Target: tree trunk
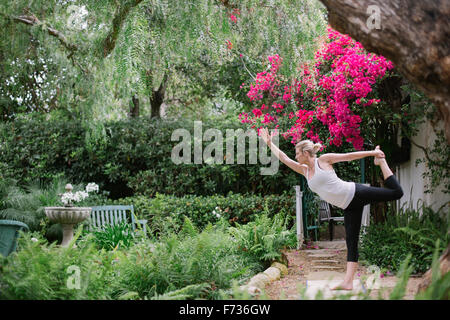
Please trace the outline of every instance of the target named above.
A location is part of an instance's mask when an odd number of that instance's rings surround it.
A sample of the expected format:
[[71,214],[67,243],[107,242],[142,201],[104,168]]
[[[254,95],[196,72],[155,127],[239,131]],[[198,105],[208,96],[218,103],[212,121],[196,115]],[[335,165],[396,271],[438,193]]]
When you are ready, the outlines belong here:
[[152,119],[153,117],[160,118],[161,116],[161,106],[164,101],[165,91],[167,86],[168,80],[168,76],[166,73],[157,91],[151,90],[152,95],[151,95],[150,99],[151,111],[151,115]]
[[139,117],[140,111],[140,102],[138,97],[135,93],[132,97],[132,104],[130,110],[130,116],[131,118],[135,118]]
[[[380,0],[375,2],[371,0],[320,0],[326,7],[328,11],[328,20],[331,26],[338,31],[349,35],[363,45],[366,50],[383,55],[394,63],[397,70],[427,95],[438,108],[445,124],[445,133],[448,145],[450,142],[450,51],[448,43],[450,36],[450,1],[446,0],[415,1],[399,0]],[[449,246],[440,259],[441,272],[445,273],[449,271]],[[426,278],[419,289],[424,290],[429,286],[430,281]],[[430,280],[432,270],[428,270],[426,274]]]
[[[423,91],[438,108],[445,123],[445,133],[448,144],[450,144],[450,51],[448,43],[450,36],[450,1],[446,0],[415,1],[401,0],[380,0],[375,2],[371,0],[320,0],[327,8],[330,25],[335,29],[350,36],[361,43],[367,50],[384,56],[393,62],[397,70],[419,89]],[[377,19],[376,11],[378,7],[379,13],[379,19]],[[379,26],[375,23],[379,20]]]

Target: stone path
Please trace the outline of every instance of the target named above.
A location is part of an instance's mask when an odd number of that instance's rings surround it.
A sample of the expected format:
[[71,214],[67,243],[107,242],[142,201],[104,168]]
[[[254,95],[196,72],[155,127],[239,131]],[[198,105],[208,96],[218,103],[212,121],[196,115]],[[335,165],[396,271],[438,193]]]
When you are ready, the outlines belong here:
[[[382,294],[382,298],[387,298],[387,294],[395,285],[397,281],[396,277],[386,277],[383,279],[375,279],[374,275],[368,274],[366,268],[360,265],[357,272],[353,285],[353,290],[349,291],[343,290],[331,290],[332,287],[338,284],[344,279],[346,266],[346,247],[344,239],[339,241],[320,241],[313,244],[316,249],[298,250],[291,250],[284,252],[289,262],[288,270],[288,274],[280,279],[266,286],[265,291],[270,299],[289,300],[296,300],[305,298],[310,299],[331,299],[336,298],[341,295],[351,296],[350,299],[359,299],[358,294],[367,292],[368,289],[372,289],[370,296],[375,299],[379,298],[378,293]],[[410,279],[408,286],[407,295],[404,299],[413,299],[415,290],[414,286],[419,279]],[[321,295],[317,296],[318,291],[321,291]]]
[[[342,253],[346,254],[346,246],[345,241],[322,241],[316,243],[319,249],[311,250],[305,250],[306,256],[309,261],[311,261],[311,267],[308,274],[306,276],[306,289],[305,294],[308,299],[313,299],[317,298],[324,299],[329,299],[342,294],[355,294],[366,291],[359,279],[354,281],[352,291],[338,290],[331,290],[331,288],[339,284],[344,279],[345,273],[345,267],[340,256]],[[320,290],[322,296],[318,296]]]

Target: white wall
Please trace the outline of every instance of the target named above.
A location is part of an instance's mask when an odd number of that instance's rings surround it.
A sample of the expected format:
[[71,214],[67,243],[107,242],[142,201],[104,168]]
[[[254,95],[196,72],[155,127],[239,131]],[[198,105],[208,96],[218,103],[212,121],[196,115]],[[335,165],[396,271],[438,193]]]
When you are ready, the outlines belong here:
[[[411,206],[416,209],[418,205],[421,205],[420,199],[427,205],[432,207],[435,210],[439,209],[442,205],[447,203],[447,211],[449,208],[450,195],[447,195],[440,191],[441,188],[437,188],[433,193],[425,193],[426,185],[430,185],[430,179],[422,176],[426,169],[426,163],[421,163],[416,166],[416,159],[420,159],[424,158],[424,152],[413,144],[411,146],[410,160],[396,168],[396,175],[403,189],[404,195],[398,202],[398,207],[401,207],[404,203],[407,207]],[[419,145],[424,146],[432,146],[436,136],[430,123],[426,122],[420,126],[418,135],[413,137],[413,141]]]

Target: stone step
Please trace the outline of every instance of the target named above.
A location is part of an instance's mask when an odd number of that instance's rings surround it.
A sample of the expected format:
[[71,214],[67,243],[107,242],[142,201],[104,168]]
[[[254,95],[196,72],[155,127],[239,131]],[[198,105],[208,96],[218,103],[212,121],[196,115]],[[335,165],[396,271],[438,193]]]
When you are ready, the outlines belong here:
[[342,270],[338,271],[333,270],[329,271],[325,270],[323,271],[319,271],[311,272],[306,275],[306,279],[309,281],[310,280],[342,280],[345,278],[345,274]]
[[314,243],[314,245],[318,245],[320,249],[330,249],[345,250],[346,248],[346,241],[344,240],[339,240],[337,241],[318,241]]
[[307,249],[309,250],[302,250],[308,254],[319,254],[330,253],[330,250],[328,249],[315,249],[311,250]]
[[308,254],[308,257],[312,259],[331,259],[336,258],[336,255],[334,254]]
[[318,265],[316,266],[312,266],[313,271],[314,270],[321,271],[326,271],[341,270],[345,268],[343,267],[338,266],[322,265]]
[[329,265],[327,264],[339,264],[339,261],[330,259],[324,259],[322,260],[313,260],[313,265],[325,264]]

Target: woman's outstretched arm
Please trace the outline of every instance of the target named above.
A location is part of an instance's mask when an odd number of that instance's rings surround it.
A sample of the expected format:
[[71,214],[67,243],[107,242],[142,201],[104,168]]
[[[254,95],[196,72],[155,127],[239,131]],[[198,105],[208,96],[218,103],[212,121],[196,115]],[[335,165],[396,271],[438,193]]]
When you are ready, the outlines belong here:
[[278,133],[274,132],[271,133],[273,134],[269,135],[267,128],[263,128],[261,129],[260,130],[261,136],[264,141],[269,147],[276,157],[290,168],[295,171],[303,175],[306,175],[306,165],[303,165],[291,159],[282,151],[275,145],[272,143],[271,138]]
[[362,151],[346,153],[328,153],[321,156],[320,155],[320,160],[329,164],[333,164],[338,162],[349,161],[360,159],[371,156],[380,158],[384,158],[385,156],[383,152],[379,149],[379,145],[374,149],[376,150],[368,151]]

